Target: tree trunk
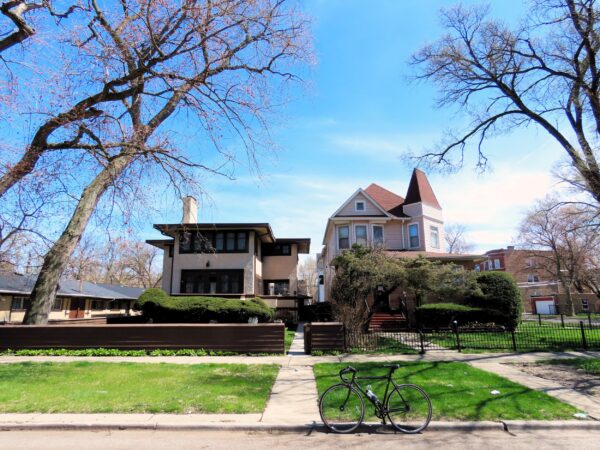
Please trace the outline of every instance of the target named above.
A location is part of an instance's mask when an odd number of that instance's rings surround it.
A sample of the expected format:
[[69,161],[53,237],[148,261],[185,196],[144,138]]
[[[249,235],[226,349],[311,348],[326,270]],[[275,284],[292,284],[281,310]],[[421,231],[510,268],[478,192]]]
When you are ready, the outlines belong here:
[[571,291],[571,285],[564,285],[564,286],[566,293],[566,300],[567,314],[571,316],[575,316],[575,311],[574,304]]
[[78,244],[99,200],[111,184],[123,171],[132,160],[133,156],[127,155],[113,159],[94,179],[84,190],[70,221],[62,234],[45,256],[43,264],[31,296],[31,306],[24,316],[23,324],[44,324],[48,323],[48,317],[58,289],[60,278],[71,256]]

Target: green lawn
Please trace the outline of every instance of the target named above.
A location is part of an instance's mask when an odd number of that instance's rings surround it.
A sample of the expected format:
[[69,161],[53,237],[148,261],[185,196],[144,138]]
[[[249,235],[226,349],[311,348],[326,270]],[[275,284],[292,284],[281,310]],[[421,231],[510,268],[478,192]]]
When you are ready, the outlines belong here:
[[[464,363],[452,362],[411,363],[401,362],[401,368],[397,370],[394,377],[397,382],[413,383],[422,386],[430,397],[433,405],[433,420],[539,420],[572,419],[577,409],[543,393],[528,388],[491,373],[476,369]],[[337,372],[348,365],[344,363],[325,363],[315,365],[314,369],[319,395],[329,386],[340,381]],[[358,363],[353,365],[362,376],[385,375],[387,369],[381,369],[381,363]],[[375,393],[382,399],[386,382],[372,381],[359,382],[365,387],[370,382]],[[376,420],[373,407],[365,400],[366,411],[365,420]],[[497,396],[490,393],[494,390],[501,391]]]
[[600,358],[571,358],[569,359],[553,359],[541,361],[540,364],[562,365],[573,366],[583,370],[587,373],[593,375],[600,375]]
[[259,413],[264,410],[270,392],[278,372],[277,365],[205,364],[192,365],[164,364],[82,362],[62,363],[28,363],[0,364],[0,413],[179,413]]
[[[544,324],[540,325],[536,322],[523,322],[519,326],[514,334],[518,352],[569,350],[582,349],[582,337],[579,325],[567,324],[564,328],[559,324]],[[507,332],[460,332],[460,340],[462,349],[466,352],[489,351],[514,351],[511,333]],[[427,339],[436,344],[450,348],[456,348],[456,339],[453,333],[434,334],[427,334]],[[600,328],[591,329],[585,328],[586,341],[591,348],[600,348]]]
[[285,344],[285,352],[287,353],[289,350],[296,333],[296,329],[292,330],[287,328],[285,330],[284,340]]

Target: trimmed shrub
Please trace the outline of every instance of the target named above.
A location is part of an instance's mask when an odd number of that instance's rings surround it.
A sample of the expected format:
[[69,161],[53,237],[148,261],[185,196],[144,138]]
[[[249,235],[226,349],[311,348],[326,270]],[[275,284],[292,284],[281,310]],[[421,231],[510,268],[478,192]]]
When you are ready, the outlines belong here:
[[479,322],[483,320],[487,320],[487,311],[481,308],[451,303],[434,303],[420,306],[416,308],[416,315],[417,321],[420,327],[429,328],[443,328],[451,326],[452,322],[455,320],[462,325],[473,322]]
[[468,302],[471,306],[495,311],[499,316],[497,323],[503,325],[512,330],[516,328],[520,322],[523,309],[521,295],[518,289],[516,282],[512,276],[504,272],[482,272],[477,277],[477,281],[483,293],[483,297],[472,297]]
[[145,318],[155,323],[208,323],[213,320],[222,323],[246,323],[250,317],[257,317],[259,322],[269,322],[273,320],[274,311],[261,299],[257,298],[247,300],[231,299],[216,297],[171,297],[159,289],[148,289],[140,297],[138,303]]

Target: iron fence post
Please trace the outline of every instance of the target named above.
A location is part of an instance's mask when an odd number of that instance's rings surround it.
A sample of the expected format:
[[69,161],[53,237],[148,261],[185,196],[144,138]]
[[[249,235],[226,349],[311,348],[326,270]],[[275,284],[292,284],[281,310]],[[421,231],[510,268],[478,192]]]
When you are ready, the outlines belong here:
[[538,321],[540,326],[542,325],[541,314],[538,314]]
[[419,330],[420,348],[420,354],[425,354],[424,342],[424,338],[423,331],[421,330]]
[[453,326],[455,333],[457,346],[457,350],[460,352],[461,352],[461,348],[459,332],[458,325],[457,320],[453,321]]
[[562,328],[565,328],[564,318],[564,314],[561,313],[560,318],[561,316],[561,322]]
[[580,321],[580,327],[582,338],[582,344],[584,349],[587,350],[588,348],[585,332],[583,321]]
[[513,330],[511,330],[512,341],[513,345],[513,349],[516,353],[517,351],[517,346],[516,342],[515,331]]
[[591,313],[592,312],[588,311],[588,322],[590,330],[592,329],[592,326]]

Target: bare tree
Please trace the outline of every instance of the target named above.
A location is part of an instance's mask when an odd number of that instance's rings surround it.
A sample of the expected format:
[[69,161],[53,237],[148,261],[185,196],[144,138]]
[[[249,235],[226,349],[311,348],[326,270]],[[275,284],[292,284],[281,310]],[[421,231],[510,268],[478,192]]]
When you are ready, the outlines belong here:
[[562,205],[555,200],[549,198],[537,204],[521,223],[518,240],[521,246],[531,250],[531,256],[535,258],[541,269],[559,281],[566,294],[568,314],[574,315],[575,311],[571,292],[584,277],[585,271],[589,265],[590,259],[600,251],[600,234],[597,227],[589,225],[593,222],[593,215],[589,211],[575,205]]
[[64,272],[65,276],[76,279],[98,283],[117,284],[133,287],[151,288],[158,287],[162,278],[162,268],[159,264],[160,260],[160,251],[154,247],[147,246],[144,242],[136,241],[134,237],[112,239],[102,245],[96,236],[87,235],[80,242],[70,259]]
[[[0,181],[0,195],[32,171],[46,151],[77,150],[91,156],[99,164],[92,179],[83,190],[68,224],[48,252],[32,293],[32,305],[25,316],[24,324],[45,323],[56,293],[58,282],[98,203],[109,188],[133,183],[147,167],[158,166],[167,173],[172,183],[185,183],[195,179],[188,170],[199,169],[215,170],[185,154],[164,135],[156,132],[171,117],[183,111],[195,115],[194,124],[202,128],[217,147],[225,125],[232,129],[252,162],[256,162],[256,150],[261,141],[257,131],[266,130],[265,113],[269,111],[270,80],[295,78],[286,65],[302,60],[307,54],[304,19],[288,6],[286,0],[183,0],[179,2],[164,2],[157,0],[136,0],[122,1],[119,8],[105,9],[94,0],[90,0],[89,36],[85,39],[78,35],[72,43],[88,60],[92,94],[42,124],[18,162],[9,168]],[[55,135],[63,139],[48,142]]]
[[311,256],[304,260],[298,267],[298,278],[300,282],[302,280],[306,289],[306,294],[310,296],[314,299],[316,295],[317,285],[317,276],[318,276],[316,264],[316,258]]
[[466,254],[473,250],[474,246],[473,244],[469,243],[466,237],[467,228],[462,224],[454,223],[445,226],[444,229],[447,252],[453,254]]
[[462,111],[470,112],[472,121],[469,127],[460,134],[450,133],[439,148],[425,152],[421,157],[436,163],[450,163],[455,150],[459,151],[461,164],[467,143],[474,141],[477,148],[479,166],[485,166],[487,158],[483,150],[487,136],[534,124],[547,132],[563,149],[586,191],[590,193],[596,202],[600,202],[600,171],[597,158],[597,141],[600,130],[600,70],[598,57],[600,12],[594,0],[534,0],[528,17],[521,25],[512,29],[499,20],[492,20],[487,17],[488,9],[484,7],[455,7],[442,12],[443,25],[448,32],[440,40],[424,47],[413,56],[413,61],[420,69],[419,78],[433,81],[440,89],[439,106],[458,105]]

